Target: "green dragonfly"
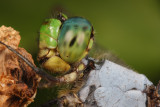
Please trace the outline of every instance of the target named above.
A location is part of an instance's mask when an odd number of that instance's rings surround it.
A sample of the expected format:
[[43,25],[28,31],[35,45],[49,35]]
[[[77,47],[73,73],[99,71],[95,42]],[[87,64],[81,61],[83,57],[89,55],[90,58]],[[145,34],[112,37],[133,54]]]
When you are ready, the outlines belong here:
[[[60,76],[62,81],[63,79],[68,84],[66,84],[62,86],[61,84],[61,89],[59,89],[58,93],[57,98],[63,98],[63,101],[68,103],[62,105],[66,105],[69,104],[69,106],[74,105],[73,102],[64,101],[73,96],[76,98],[78,98],[76,94],[78,90],[76,89],[81,87],[80,83],[79,86],[72,90],[72,94],[70,88],[72,87],[74,83],[84,75],[83,72],[86,68],[86,65],[82,60],[88,53],[92,46],[94,38],[94,31],[92,26],[90,22],[87,20],[81,17],[75,17],[67,18],[67,16],[62,13],[60,13],[57,19],[46,19],[45,21],[42,25],[40,29],[39,45],[39,49],[38,60],[41,66],[47,71],[51,74],[57,77]],[[80,103],[82,103],[78,100],[74,102]]]
[[[80,89],[84,85],[84,81],[85,81],[91,69],[94,69],[94,61],[90,59],[87,59],[86,57],[89,51],[92,47],[94,39],[94,30],[92,25],[89,21],[84,18],[80,17],[74,17],[68,18],[65,14],[61,13],[56,17],[58,18],[54,18],[46,19],[42,25],[40,29],[39,42],[39,51],[38,56],[37,58],[40,64],[43,69],[34,67],[32,63],[27,59],[17,52],[11,47],[1,42],[0,43],[4,45],[19,56],[20,57],[38,74],[43,78],[51,82],[48,83],[50,84],[54,84],[54,86],[58,87],[56,92],[57,94],[57,98],[58,106],[63,107],[74,107],[79,106],[83,107],[82,101],[78,98],[77,94]],[[51,105],[47,103],[43,106]],[[46,74],[44,70],[48,72]]]

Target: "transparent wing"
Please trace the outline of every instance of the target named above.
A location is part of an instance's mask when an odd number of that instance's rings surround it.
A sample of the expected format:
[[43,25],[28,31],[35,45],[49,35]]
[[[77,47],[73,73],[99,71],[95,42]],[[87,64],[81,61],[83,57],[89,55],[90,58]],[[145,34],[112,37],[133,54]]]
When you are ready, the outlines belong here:
[[112,52],[107,49],[104,48],[99,46],[97,43],[94,43],[92,49],[90,51],[88,56],[90,57],[94,57],[93,58],[100,61],[109,60],[123,66],[127,67],[127,66],[123,60],[117,57],[119,56],[116,55]]

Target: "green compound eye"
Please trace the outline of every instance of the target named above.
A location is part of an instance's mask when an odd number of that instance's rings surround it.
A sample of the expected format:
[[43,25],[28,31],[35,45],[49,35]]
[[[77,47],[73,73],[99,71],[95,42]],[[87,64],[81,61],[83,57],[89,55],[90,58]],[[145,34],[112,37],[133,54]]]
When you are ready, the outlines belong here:
[[87,51],[90,39],[91,38],[92,26],[89,21],[83,18],[79,17],[72,17],[74,18],[70,18],[67,20],[62,24],[58,38],[58,51],[62,59],[67,62],[71,64],[81,60],[84,56],[85,58],[86,51]]

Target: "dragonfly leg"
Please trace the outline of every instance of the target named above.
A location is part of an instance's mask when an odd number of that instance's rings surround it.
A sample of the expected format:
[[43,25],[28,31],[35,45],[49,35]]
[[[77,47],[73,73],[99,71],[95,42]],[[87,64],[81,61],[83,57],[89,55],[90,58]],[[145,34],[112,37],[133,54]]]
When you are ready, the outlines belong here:
[[70,93],[60,98],[58,102],[58,107],[83,107],[83,105],[81,101],[75,93]]
[[85,78],[83,77],[87,78],[89,73],[90,73],[91,70],[95,69],[95,65],[94,60],[90,59],[85,59],[81,61],[76,68],[77,69],[73,69],[70,73],[66,74],[58,79],[60,80],[58,81],[62,82],[66,82],[66,83],[75,81],[76,80],[77,80],[82,77]]
[[[71,74],[63,75],[65,76],[61,77],[62,80],[62,78],[68,82],[73,82],[73,83],[70,88],[66,89],[67,88],[60,90],[59,90],[58,94],[58,98],[60,98],[59,102],[60,106],[61,107],[83,107],[83,103],[82,102],[77,95],[79,91],[84,85],[86,81],[91,70],[94,69],[94,64],[93,60],[88,60],[88,62],[86,68],[82,71],[76,71],[69,73]],[[76,74],[76,77],[74,77],[74,80],[72,76],[75,76],[72,74]],[[68,78],[71,77],[72,77],[72,79]],[[71,80],[73,81],[71,81],[70,80]]]

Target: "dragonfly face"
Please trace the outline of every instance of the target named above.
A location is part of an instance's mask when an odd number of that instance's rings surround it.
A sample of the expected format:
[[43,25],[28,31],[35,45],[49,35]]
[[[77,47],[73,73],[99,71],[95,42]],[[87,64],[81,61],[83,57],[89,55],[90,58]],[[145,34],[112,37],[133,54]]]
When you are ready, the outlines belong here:
[[[86,59],[82,60],[88,53],[92,46],[94,37],[93,28],[91,24],[86,19],[79,17],[75,17],[67,19],[66,15],[62,14],[61,14],[58,19],[46,19],[40,29],[39,45],[39,49],[38,60],[42,66],[42,68],[46,69],[49,73],[54,75],[54,77],[48,74],[42,69],[34,66],[29,60],[24,57],[11,47],[7,45],[0,41],[0,44],[4,45],[10,50],[17,55],[31,67],[35,72],[48,81],[49,81],[57,87],[57,97],[60,105],[58,106],[62,107],[66,107],[67,106],[72,107],[70,106],[75,107],[79,106],[83,107],[83,105],[77,95],[78,91],[83,87],[84,83],[88,76],[90,71],[95,68],[94,63],[94,61],[90,59]],[[58,76],[54,74],[58,74],[60,74]]]
[[[62,104],[62,102],[66,102],[65,106],[69,104],[74,104],[75,106],[71,105],[74,107],[81,102],[77,96],[76,94],[81,87],[82,87],[85,80],[85,79],[82,78],[87,76],[91,70],[84,72],[82,71],[88,70],[88,67],[88,65],[92,65],[90,61],[86,62],[88,63],[83,63],[81,60],[87,55],[93,44],[94,35],[93,30],[93,28],[89,21],[81,17],[77,17],[67,18],[65,14],[60,14],[58,19],[47,19],[41,27],[40,29],[39,50],[38,59],[42,67],[43,68],[47,70],[50,74],[52,74],[61,81],[63,81],[67,83],[67,87],[60,83],[58,87],[63,87],[63,90],[59,90],[57,96],[59,99],[63,97],[65,97],[67,101],[60,101]],[[72,88],[70,87],[74,87],[75,92],[71,92]],[[72,99],[78,99],[73,101],[71,99],[74,95],[76,97]],[[73,84],[74,82],[75,81],[80,81],[76,84]],[[60,75],[60,79],[59,76],[56,76],[57,74]],[[90,68],[94,67],[95,66],[91,66]]]
[[39,52],[38,59],[43,68],[47,69],[49,72],[53,73],[57,73],[62,74],[68,71],[71,67],[71,66],[80,61],[88,54],[88,52],[92,46],[93,42],[93,28],[89,21],[81,17],[74,17],[67,19],[67,18],[63,13],[62,15],[63,19],[49,19],[45,20],[44,24],[41,26],[40,31],[39,47],[40,51]]

